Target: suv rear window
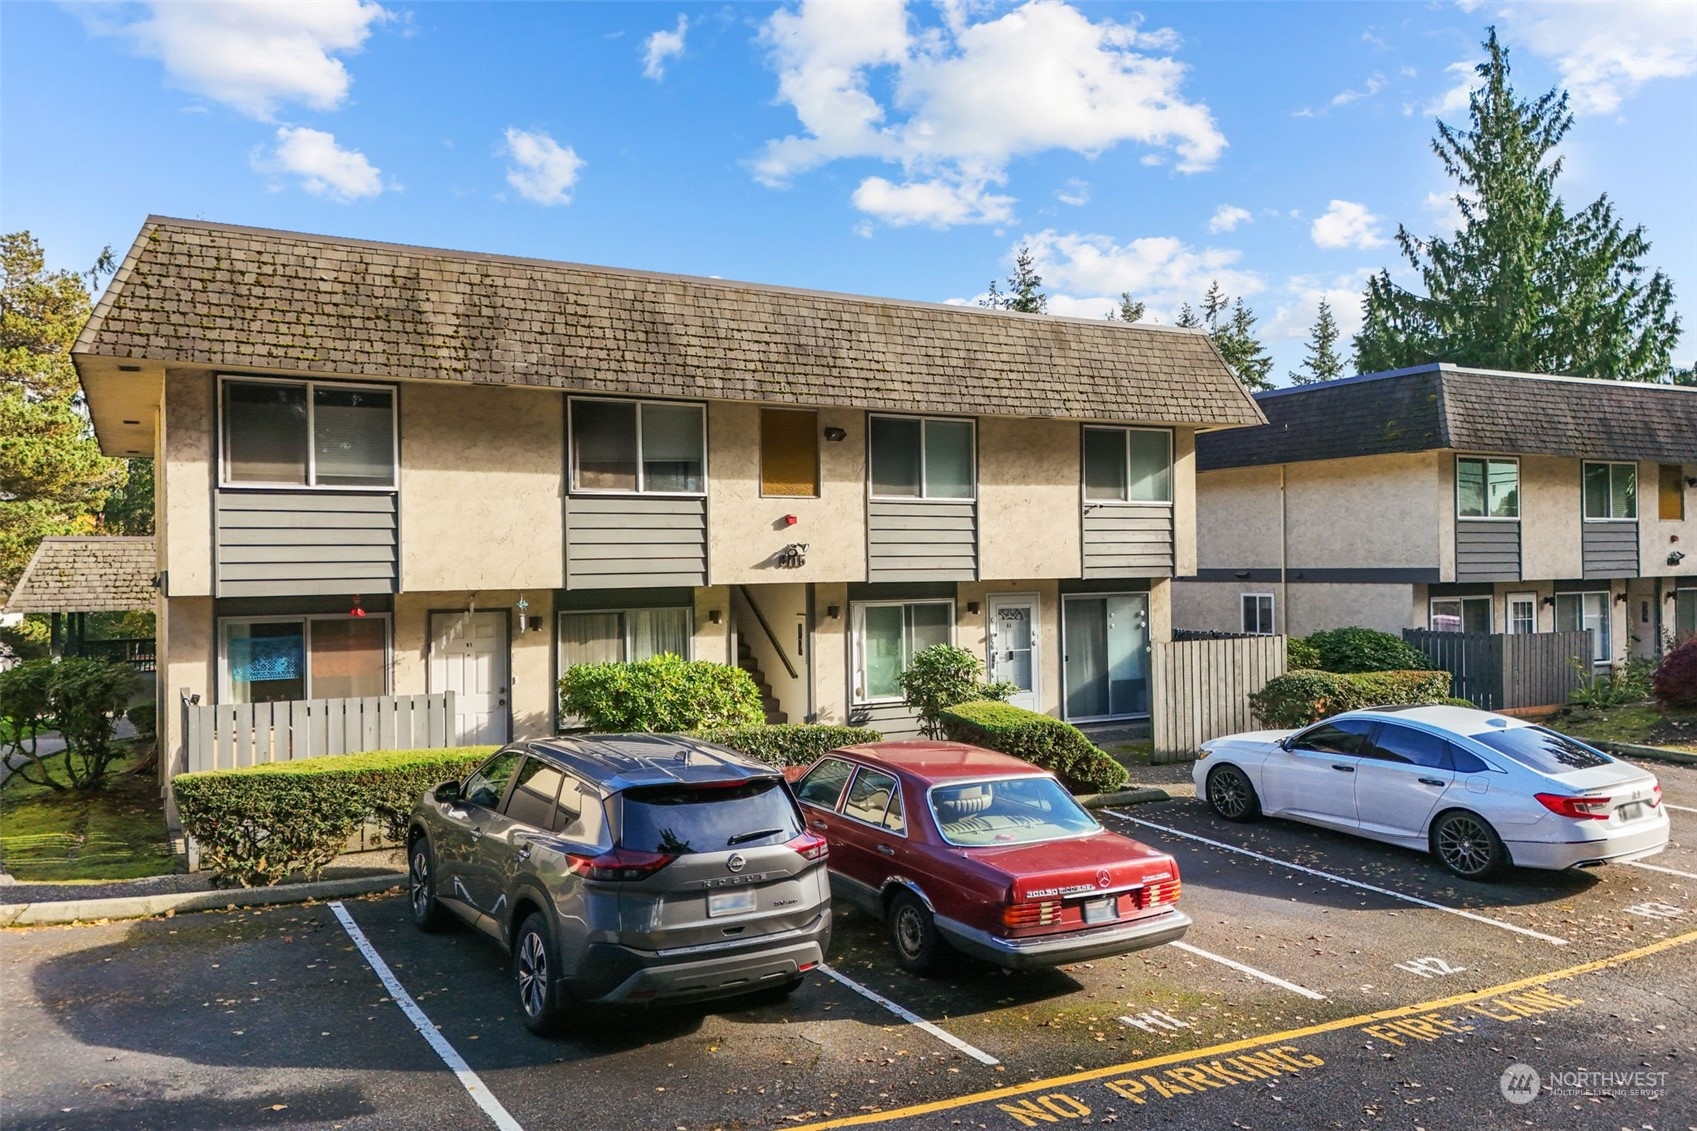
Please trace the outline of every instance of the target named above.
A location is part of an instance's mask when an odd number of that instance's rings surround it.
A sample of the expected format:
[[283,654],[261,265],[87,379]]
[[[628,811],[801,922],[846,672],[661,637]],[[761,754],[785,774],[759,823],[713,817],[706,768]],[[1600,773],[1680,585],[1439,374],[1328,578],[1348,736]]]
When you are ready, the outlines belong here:
[[757,847],[789,841],[802,832],[797,810],[781,780],[763,779],[733,785],[633,787],[618,795],[621,823],[619,846],[632,850],[673,855],[722,852],[741,846]]
[[1528,767],[1547,774],[1559,774],[1608,764],[1614,761],[1609,756],[1571,738],[1538,726],[1526,726],[1478,733],[1469,737]]

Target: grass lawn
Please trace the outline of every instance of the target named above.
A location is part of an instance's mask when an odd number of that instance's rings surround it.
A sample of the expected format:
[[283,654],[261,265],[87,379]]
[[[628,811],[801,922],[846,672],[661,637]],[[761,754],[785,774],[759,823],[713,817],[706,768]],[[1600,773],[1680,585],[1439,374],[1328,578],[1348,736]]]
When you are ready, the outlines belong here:
[[133,774],[126,771],[138,760],[132,753],[115,760],[106,777],[106,788],[95,793],[59,792],[25,782],[14,774],[0,789],[0,866],[20,882],[68,882],[125,879],[173,873],[182,870],[167,840],[163,805],[156,776],[151,768]]
[[1697,753],[1697,713],[1662,711],[1650,704],[1601,709],[1566,708],[1547,723],[1550,728],[1583,740],[1597,740],[1656,746]]

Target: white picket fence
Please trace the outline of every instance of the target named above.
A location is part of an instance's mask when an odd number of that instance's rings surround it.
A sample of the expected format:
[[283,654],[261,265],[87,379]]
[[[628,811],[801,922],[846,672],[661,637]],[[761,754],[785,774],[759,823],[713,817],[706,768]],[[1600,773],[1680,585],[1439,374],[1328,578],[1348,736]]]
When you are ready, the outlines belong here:
[[267,763],[378,750],[443,748],[457,744],[453,692],[392,696],[322,699],[251,704],[192,704],[184,688],[182,710],[187,772],[232,769]]

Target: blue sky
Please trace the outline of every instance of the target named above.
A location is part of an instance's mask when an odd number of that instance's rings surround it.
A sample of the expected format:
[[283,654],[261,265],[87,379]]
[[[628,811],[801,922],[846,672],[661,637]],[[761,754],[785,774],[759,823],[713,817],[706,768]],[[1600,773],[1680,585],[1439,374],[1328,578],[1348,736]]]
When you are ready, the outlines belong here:
[[0,18],[0,226],[34,231],[55,266],[85,268],[106,243],[122,253],[148,213],[930,301],[974,301],[1029,243],[1057,313],[1099,317],[1127,289],[1164,322],[1215,279],[1250,302],[1282,376],[1295,365],[1322,294],[1352,330],[1366,273],[1400,263],[1392,238],[1399,222],[1421,235],[1449,229],[1450,187],[1429,147],[1435,116],[1459,125],[1486,25],[1498,26],[1523,95],[1559,84],[1571,90],[1577,122],[1564,147],[1563,195],[1576,207],[1607,191],[1627,223],[1646,226],[1651,263],[1672,275],[1687,326],[1678,358],[1697,354],[1697,3],[1015,3],[469,4],[297,0],[291,3],[4,4]]

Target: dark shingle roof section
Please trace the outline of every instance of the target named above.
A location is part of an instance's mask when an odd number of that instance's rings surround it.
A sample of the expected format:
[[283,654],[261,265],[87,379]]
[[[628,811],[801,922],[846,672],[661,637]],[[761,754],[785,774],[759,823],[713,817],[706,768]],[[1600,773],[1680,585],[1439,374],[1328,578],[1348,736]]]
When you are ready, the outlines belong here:
[[73,354],[189,362],[237,370],[263,368],[333,375],[539,386],[609,393],[999,415],[1112,419],[1229,426],[1261,423],[1260,411],[1200,333],[824,293],[235,227],[150,217],[78,341]]
[[30,613],[152,610],[156,594],[152,583],[157,571],[154,537],[48,537],[39,544],[4,607],[9,611]]
[[1697,389],[1681,387],[1463,369],[1441,364],[1263,393],[1256,396],[1269,424],[1198,437],[1198,470],[1448,449],[1517,455],[1549,455],[1575,458],[1697,463]]

